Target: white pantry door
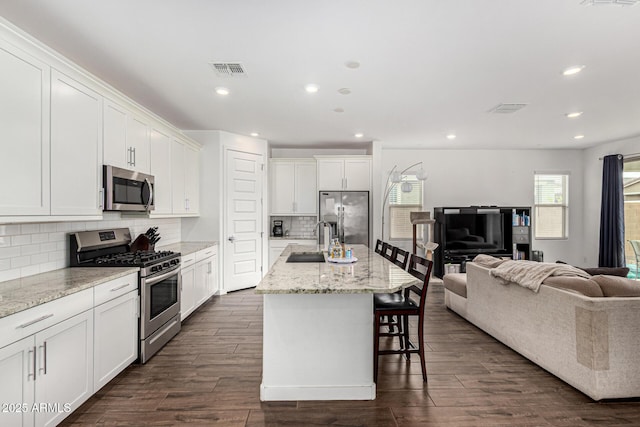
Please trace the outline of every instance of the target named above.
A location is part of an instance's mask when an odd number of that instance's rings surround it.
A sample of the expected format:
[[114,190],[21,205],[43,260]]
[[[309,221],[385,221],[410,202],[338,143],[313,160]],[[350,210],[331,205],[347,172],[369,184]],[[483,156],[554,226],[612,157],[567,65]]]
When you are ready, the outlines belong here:
[[262,194],[264,167],[263,155],[237,151],[228,149],[225,153],[226,177],[226,210],[224,243],[225,247],[224,254],[224,287],[227,292],[256,286],[262,278]]

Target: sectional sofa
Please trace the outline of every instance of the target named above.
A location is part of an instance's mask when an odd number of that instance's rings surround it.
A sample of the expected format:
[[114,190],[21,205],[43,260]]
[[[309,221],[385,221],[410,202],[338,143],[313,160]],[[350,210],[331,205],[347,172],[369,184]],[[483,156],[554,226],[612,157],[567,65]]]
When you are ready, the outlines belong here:
[[467,274],[449,274],[444,276],[446,306],[503,343],[595,400],[618,398],[640,397],[640,296],[604,296],[609,295],[640,294],[640,282],[636,286],[633,281],[621,283],[627,279],[596,276],[591,279],[577,278],[573,284],[571,278],[551,277],[545,280],[537,292],[492,276],[491,268],[472,262],[467,264]]

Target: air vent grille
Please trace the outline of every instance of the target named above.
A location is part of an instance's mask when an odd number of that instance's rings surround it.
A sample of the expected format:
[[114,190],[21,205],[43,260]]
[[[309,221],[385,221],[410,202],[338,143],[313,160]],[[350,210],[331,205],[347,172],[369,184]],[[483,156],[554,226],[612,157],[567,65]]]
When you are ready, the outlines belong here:
[[520,110],[528,105],[523,103],[502,103],[488,111],[491,113],[498,114],[510,114]]
[[639,0],[584,0],[580,3],[583,5],[605,5],[609,4],[609,5],[632,6],[637,4]]
[[246,71],[242,63],[236,62],[211,62],[210,64],[213,69],[218,77],[246,77],[247,75]]

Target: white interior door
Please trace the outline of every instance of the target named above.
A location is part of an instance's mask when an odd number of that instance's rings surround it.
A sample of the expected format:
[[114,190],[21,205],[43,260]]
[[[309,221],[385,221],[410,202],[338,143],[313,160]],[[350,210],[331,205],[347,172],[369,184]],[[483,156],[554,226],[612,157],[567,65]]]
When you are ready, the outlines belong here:
[[231,150],[226,150],[225,154],[226,176],[225,182],[226,204],[225,231],[224,242],[225,246],[224,255],[224,286],[226,291],[232,291],[256,286],[262,278],[262,199],[263,177],[263,155],[248,153]]

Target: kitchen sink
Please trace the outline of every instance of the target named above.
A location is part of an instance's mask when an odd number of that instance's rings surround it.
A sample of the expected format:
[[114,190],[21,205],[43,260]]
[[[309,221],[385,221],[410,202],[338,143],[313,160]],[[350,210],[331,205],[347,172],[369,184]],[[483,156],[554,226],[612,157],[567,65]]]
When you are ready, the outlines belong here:
[[321,263],[325,262],[325,258],[323,252],[300,252],[296,253],[291,253],[285,262],[315,263]]

